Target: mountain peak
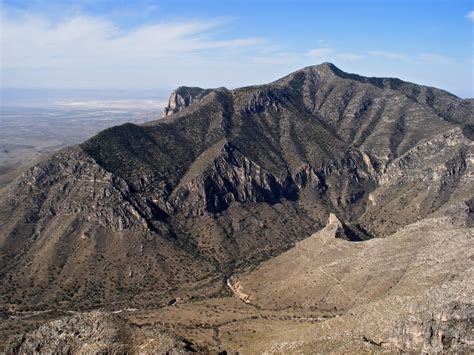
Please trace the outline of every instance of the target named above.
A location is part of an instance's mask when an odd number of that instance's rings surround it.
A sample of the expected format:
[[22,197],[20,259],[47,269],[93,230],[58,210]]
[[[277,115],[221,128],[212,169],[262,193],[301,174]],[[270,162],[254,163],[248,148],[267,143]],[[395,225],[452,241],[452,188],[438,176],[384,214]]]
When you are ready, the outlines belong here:
[[340,70],[337,66],[330,62],[324,62],[322,63],[313,67],[318,68],[326,68],[334,71],[339,70]]
[[316,71],[320,73],[333,74],[338,74],[345,73],[335,65],[332,63],[328,62],[324,62],[322,63],[317,65],[306,67],[305,69]]

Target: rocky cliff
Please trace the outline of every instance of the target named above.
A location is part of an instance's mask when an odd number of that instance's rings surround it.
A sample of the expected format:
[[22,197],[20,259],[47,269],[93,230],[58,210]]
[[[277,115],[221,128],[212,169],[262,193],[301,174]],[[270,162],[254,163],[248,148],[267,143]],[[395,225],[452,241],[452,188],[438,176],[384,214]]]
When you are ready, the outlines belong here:
[[196,87],[179,87],[171,93],[168,104],[165,108],[163,113],[163,117],[176,113],[184,109],[190,105],[195,101],[200,99],[209,93],[212,90],[208,90]]

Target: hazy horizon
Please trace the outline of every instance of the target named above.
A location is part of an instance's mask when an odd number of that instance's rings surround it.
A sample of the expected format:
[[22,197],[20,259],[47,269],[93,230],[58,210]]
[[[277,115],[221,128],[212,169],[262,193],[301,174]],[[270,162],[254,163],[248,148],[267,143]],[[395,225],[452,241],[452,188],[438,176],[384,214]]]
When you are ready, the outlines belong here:
[[83,106],[88,108],[95,107],[101,108],[105,107],[120,108],[121,105],[125,108],[140,108],[145,109],[162,108],[165,104],[172,89],[140,90],[87,89],[77,89],[21,88],[0,88],[0,107],[29,107],[70,108]]

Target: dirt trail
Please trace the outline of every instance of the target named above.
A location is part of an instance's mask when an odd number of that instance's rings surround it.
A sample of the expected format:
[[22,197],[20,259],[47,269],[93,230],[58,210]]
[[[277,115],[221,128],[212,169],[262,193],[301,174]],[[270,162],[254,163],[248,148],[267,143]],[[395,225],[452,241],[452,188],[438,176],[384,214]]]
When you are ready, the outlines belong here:
[[231,277],[227,279],[227,285],[234,295],[236,297],[246,304],[251,304],[250,300],[250,296],[244,293],[242,289],[241,281],[237,280],[234,276],[231,276]]

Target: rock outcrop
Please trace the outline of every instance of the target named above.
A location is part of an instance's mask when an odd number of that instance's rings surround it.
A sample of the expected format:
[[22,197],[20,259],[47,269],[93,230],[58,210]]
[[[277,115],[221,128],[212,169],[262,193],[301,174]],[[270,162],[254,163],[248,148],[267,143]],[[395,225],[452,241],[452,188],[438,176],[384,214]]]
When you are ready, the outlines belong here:
[[413,316],[409,320],[401,321],[395,325],[387,332],[385,342],[385,347],[391,347],[406,352],[441,353],[447,351],[458,352],[469,352],[474,346],[474,336],[472,333],[474,325],[474,305],[454,303],[446,306],[445,308],[437,309]]
[[163,114],[163,118],[170,115],[181,111],[192,104],[194,101],[198,100],[209,93],[211,91],[196,87],[186,87],[182,86],[173,91],[170,96],[168,104],[165,108]]
[[5,345],[5,352],[14,354],[23,353],[68,353],[72,354],[91,353],[170,353],[174,354],[196,352],[189,342],[182,341],[162,331],[142,329],[135,326],[121,316],[103,312],[95,311],[93,312],[77,314],[50,322],[43,325],[34,331],[14,337]]

